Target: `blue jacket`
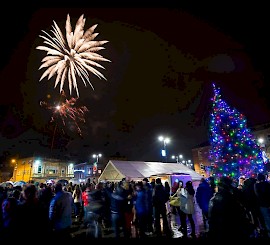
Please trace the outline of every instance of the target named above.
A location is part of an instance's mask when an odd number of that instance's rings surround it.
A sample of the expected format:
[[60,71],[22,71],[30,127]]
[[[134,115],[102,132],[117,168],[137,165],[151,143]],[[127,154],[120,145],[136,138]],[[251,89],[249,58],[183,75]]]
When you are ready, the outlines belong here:
[[72,217],[73,199],[71,193],[64,191],[60,191],[56,193],[56,194],[53,198],[50,203],[49,212],[49,218],[51,221],[54,229],[56,230],[60,230],[71,227],[72,223]]
[[212,189],[208,183],[207,181],[202,181],[197,188],[195,196],[197,204],[198,204],[201,209],[203,213],[208,213],[209,203],[210,200],[213,195],[213,193]]

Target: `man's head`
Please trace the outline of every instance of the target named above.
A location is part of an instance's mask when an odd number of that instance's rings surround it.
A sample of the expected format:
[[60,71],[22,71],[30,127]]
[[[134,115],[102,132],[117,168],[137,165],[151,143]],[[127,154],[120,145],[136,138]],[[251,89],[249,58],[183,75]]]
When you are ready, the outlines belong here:
[[258,181],[265,181],[266,180],[266,176],[262,173],[258,173],[257,178]]
[[146,183],[150,182],[149,181],[148,178],[143,178],[143,182]]
[[56,193],[62,191],[63,186],[62,185],[59,181],[58,183],[56,183],[55,187],[55,191]]
[[156,184],[161,184],[162,182],[161,183],[161,178],[157,178],[156,180]]

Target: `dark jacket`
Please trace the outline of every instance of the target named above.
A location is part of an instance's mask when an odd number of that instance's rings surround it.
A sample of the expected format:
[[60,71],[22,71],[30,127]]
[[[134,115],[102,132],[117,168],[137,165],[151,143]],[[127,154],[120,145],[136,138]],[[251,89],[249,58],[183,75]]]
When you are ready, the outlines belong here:
[[254,188],[255,193],[258,201],[259,206],[262,207],[270,207],[270,183],[267,181],[261,181],[257,183],[255,183]]
[[210,186],[207,181],[202,181],[197,188],[195,196],[196,200],[196,201],[201,209],[203,213],[208,213],[209,206],[209,202],[212,196],[213,196],[213,192],[211,187]]
[[219,188],[219,189],[210,200],[209,205],[208,219],[209,225],[209,238],[217,240],[228,240],[229,238],[240,239],[248,239],[251,234],[251,227],[246,215],[244,208],[238,200],[239,199],[232,189],[228,188]]
[[165,204],[169,199],[169,195],[165,190],[164,186],[161,184],[156,184],[154,189],[153,192],[153,206],[155,207],[159,207],[165,205]]
[[57,230],[62,230],[71,227],[72,223],[72,217],[73,201],[72,194],[68,192],[61,190],[56,193],[56,194],[52,199],[50,203],[49,212],[49,218],[51,221],[54,229]]
[[105,203],[104,193],[103,193],[102,189],[93,189],[95,190],[88,191],[86,192],[88,201],[87,210],[88,211],[92,212],[96,214],[103,215],[104,211]]
[[111,211],[118,214],[122,215],[124,214],[125,206],[126,197],[124,191],[122,187],[117,187],[116,190],[111,193]]

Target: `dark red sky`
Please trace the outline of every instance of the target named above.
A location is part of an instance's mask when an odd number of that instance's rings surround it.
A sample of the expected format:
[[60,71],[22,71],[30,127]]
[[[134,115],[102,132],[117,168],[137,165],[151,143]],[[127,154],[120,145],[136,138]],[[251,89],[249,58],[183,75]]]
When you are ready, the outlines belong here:
[[[94,152],[102,152],[107,158],[118,153],[132,160],[160,161],[161,143],[156,140],[159,134],[171,137],[172,142],[168,147],[169,155],[181,153],[187,158],[191,158],[191,148],[207,140],[208,117],[211,104],[210,99],[212,95],[211,82],[220,85],[223,98],[231,105],[246,115],[249,126],[267,122],[270,118],[268,93],[269,89],[267,72],[269,49],[268,27],[266,23],[265,8],[247,5],[243,9],[235,5],[233,9],[226,5],[210,6],[205,5],[189,6],[131,6],[105,7],[68,4],[55,7],[49,3],[45,8],[37,6],[26,8],[24,12],[19,8],[9,10],[8,15],[0,16],[4,35],[1,39],[2,54],[0,78],[3,87],[0,103],[2,109],[0,143],[13,153],[27,148],[30,153],[40,151],[50,145],[49,141],[38,140],[45,130],[50,137],[49,113],[38,105],[40,100],[45,100],[47,95],[51,95],[50,103],[59,96],[59,88],[53,89],[54,79],[38,81],[43,72],[38,70],[45,53],[34,48],[44,41],[39,37],[41,30],[49,31],[54,20],[65,34],[64,25],[67,15],[70,14],[73,28],[82,13],[86,19],[85,29],[97,23],[96,32],[100,33],[96,39],[109,41],[101,54],[113,62],[101,64],[106,68],[103,72],[108,81],[100,80],[92,76],[95,91],[79,82],[80,98],[78,102],[88,107],[89,111],[86,116],[86,124],[82,125],[83,137],[76,135],[71,128],[64,128],[69,138],[69,142],[60,154],[77,156],[81,159],[85,159]],[[29,134],[35,141],[28,143]],[[11,110],[9,105],[14,105],[17,110]],[[28,132],[30,128],[38,133]]]

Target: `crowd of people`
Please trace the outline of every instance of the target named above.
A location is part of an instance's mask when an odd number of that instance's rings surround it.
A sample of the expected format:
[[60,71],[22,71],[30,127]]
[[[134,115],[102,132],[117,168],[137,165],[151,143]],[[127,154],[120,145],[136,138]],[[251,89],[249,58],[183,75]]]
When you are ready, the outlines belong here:
[[236,179],[224,176],[220,178],[216,185],[213,183],[212,188],[203,178],[196,191],[196,199],[199,206],[201,208],[205,227],[209,239],[222,241],[234,238],[238,240],[263,239],[270,239],[270,185],[266,174],[260,173],[255,176],[247,178],[244,176],[240,176],[237,183]]
[[[31,182],[21,187],[6,188],[0,187],[0,201],[1,205],[0,222],[0,239],[9,239],[15,236],[24,237],[28,234],[40,234],[42,239],[72,239],[71,227],[74,220],[82,225],[86,231],[84,238],[103,238],[106,231],[112,229],[114,238],[138,238],[159,237],[172,238],[173,234],[168,216],[174,225],[178,225],[183,238],[197,239],[202,234],[197,234],[196,224],[194,217],[196,202],[201,210],[205,234],[201,238],[221,240],[231,237],[243,239],[258,238],[270,238],[270,184],[263,173],[254,178],[240,178],[237,186],[230,177],[221,177],[217,182],[212,178],[202,178],[198,187],[194,188],[192,181],[184,182],[178,179],[171,185],[167,182],[163,183],[160,178],[152,179],[150,183],[146,177],[141,181],[129,181],[124,178],[118,182],[90,182],[78,184],[69,183],[65,185],[59,182],[55,183],[35,183]],[[174,206],[170,205],[171,197],[179,197],[179,205]],[[135,226],[135,235],[133,230]]]

